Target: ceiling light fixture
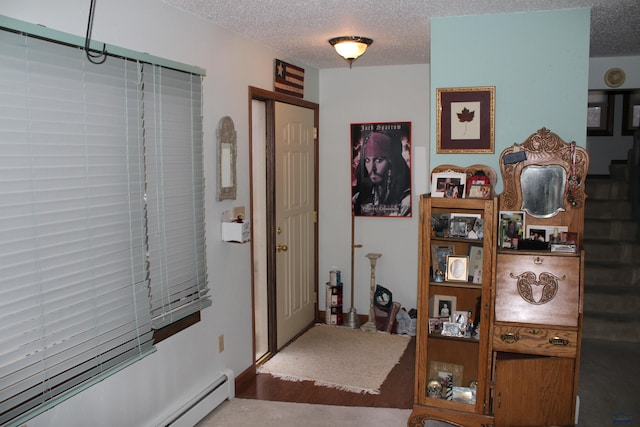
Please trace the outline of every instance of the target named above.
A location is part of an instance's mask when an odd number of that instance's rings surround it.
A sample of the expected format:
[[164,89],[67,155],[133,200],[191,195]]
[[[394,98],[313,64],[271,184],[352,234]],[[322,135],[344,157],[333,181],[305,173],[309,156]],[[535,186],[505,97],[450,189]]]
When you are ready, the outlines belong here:
[[330,39],[329,42],[335,49],[337,53],[341,56],[349,63],[349,67],[351,68],[353,61],[365,53],[368,46],[372,44],[373,40],[369,38],[357,36],[342,36]]

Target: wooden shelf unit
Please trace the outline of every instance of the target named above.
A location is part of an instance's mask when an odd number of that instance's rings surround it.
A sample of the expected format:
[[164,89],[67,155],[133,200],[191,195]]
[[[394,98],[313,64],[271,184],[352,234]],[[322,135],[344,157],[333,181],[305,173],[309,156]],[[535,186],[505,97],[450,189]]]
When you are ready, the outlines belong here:
[[[420,201],[420,249],[416,357],[415,402],[408,426],[422,426],[425,420],[437,420],[450,422],[462,426],[480,426],[492,424],[491,417],[488,417],[491,363],[488,344],[490,339],[490,293],[495,250],[497,223],[497,199],[461,199],[433,198],[428,195],[422,195]],[[454,255],[468,255],[470,246],[482,246],[482,283],[451,281],[435,282],[432,264],[432,245],[454,246]],[[429,299],[435,295],[455,297],[457,311],[471,311],[474,319],[479,318],[480,339],[448,336],[429,333],[429,318],[438,313],[429,313]],[[475,404],[427,396],[427,385],[433,368],[444,364],[456,365],[462,372],[461,378],[453,378],[454,385],[468,387],[472,381],[477,381]],[[452,213],[479,216],[483,221],[483,239],[478,239],[438,236],[432,232],[432,215],[447,215]],[[480,312],[478,317],[478,301]]]

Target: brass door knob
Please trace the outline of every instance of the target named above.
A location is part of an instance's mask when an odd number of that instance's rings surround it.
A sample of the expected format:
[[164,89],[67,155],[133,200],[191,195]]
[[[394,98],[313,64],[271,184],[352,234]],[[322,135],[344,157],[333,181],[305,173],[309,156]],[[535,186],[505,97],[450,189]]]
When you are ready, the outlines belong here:
[[288,246],[285,244],[277,244],[276,247],[276,251],[279,252],[286,252],[288,250]]

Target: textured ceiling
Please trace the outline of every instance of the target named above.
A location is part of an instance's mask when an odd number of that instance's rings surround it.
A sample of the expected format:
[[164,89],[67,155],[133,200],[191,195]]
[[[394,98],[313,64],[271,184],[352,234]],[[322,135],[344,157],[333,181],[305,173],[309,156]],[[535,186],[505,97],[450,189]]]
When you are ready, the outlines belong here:
[[334,36],[355,35],[372,38],[374,42],[367,52],[353,66],[420,64],[429,62],[429,26],[431,17],[455,16],[591,7],[591,57],[640,55],[640,0],[269,0],[162,0],[166,3],[211,21],[224,28],[262,42],[283,53],[282,60],[296,59],[316,68],[334,68],[346,66],[346,62],[337,55],[327,41]]

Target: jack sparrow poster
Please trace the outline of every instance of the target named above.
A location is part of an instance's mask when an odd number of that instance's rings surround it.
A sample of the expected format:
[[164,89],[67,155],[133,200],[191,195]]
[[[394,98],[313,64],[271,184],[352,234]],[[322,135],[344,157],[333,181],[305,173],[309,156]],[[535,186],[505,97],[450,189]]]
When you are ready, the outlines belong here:
[[351,163],[352,209],[354,216],[403,217],[412,217],[411,189],[411,122],[390,122],[388,123],[365,123],[351,124]]

